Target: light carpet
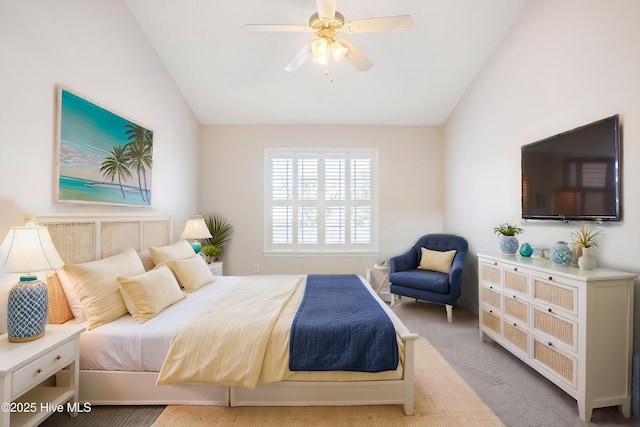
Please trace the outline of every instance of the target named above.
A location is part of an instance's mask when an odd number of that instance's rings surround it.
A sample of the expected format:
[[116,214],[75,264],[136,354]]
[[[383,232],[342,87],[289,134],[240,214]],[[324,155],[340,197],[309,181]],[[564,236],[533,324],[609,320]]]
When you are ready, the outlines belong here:
[[499,418],[492,412],[431,345],[426,339],[421,338],[416,342],[415,385],[415,410],[413,416],[405,416],[401,405],[356,406],[336,407],[241,407],[199,406],[168,406],[154,422],[153,427],[206,426],[297,426],[311,424],[318,426],[447,426],[504,426]]

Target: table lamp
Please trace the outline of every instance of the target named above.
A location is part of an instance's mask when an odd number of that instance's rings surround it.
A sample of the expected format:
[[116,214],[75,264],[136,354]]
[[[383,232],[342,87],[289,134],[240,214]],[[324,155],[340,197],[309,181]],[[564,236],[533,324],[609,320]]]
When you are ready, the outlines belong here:
[[202,247],[202,246],[198,239],[209,238],[213,238],[202,216],[198,215],[196,217],[187,221],[185,228],[180,238],[187,240],[191,240],[191,244],[193,249],[194,249],[195,253],[199,253]]
[[23,227],[12,227],[0,247],[0,266],[5,273],[24,273],[17,284],[10,290],[7,303],[7,318],[8,340],[12,342],[22,342],[31,341],[44,336],[48,309],[48,295],[45,283],[39,280],[31,273],[61,268],[65,264],[58,254],[49,234],[46,226],[36,226],[30,222]]

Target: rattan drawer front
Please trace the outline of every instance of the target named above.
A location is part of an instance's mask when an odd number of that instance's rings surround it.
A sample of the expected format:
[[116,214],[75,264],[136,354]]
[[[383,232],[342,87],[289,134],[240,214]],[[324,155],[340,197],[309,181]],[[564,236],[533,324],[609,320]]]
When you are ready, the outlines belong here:
[[483,326],[489,328],[497,334],[501,334],[501,319],[495,314],[488,310],[483,308],[482,311],[482,322]]
[[508,315],[514,318],[523,322],[528,325],[529,323],[529,304],[526,302],[518,299],[514,296],[510,297],[505,294],[504,299],[504,314]]
[[504,286],[506,289],[510,289],[525,295],[529,295],[529,275],[525,274],[515,271],[505,269],[504,274]]
[[576,388],[576,383],[577,361],[576,359],[563,353],[548,343],[542,342],[534,338],[533,343],[533,358],[550,370],[574,388]]
[[517,327],[515,324],[511,324],[504,321],[504,338],[509,342],[524,352],[528,354],[529,346],[528,348],[529,340],[529,333],[526,331]]
[[500,287],[502,286],[501,277],[501,268],[497,266],[497,263],[493,265],[485,263],[483,263],[481,267],[481,280],[487,283],[490,283],[496,286]]
[[553,313],[548,311],[544,311],[540,308],[534,306],[533,313],[533,328],[546,334],[560,341],[568,346],[575,351],[577,351],[577,323],[566,319]]
[[501,301],[501,294],[491,289],[486,287],[482,287],[482,303],[489,305],[498,310],[502,310]]
[[577,311],[577,289],[572,287],[551,283],[535,277],[533,280],[533,298],[539,300],[565,310],[575,315]]

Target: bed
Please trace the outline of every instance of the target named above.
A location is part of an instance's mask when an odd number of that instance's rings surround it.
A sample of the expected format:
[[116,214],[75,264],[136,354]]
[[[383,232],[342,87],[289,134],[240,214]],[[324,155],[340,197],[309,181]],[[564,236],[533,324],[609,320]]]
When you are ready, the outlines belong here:
[[[291,371],[280,367],[282,379],[277,381],[270,374],[247,386],[224,382],[208,385],[170,382],[164,385],[156,385],[163,377],[162,365],[171,352],[172,340],[196,314],[211,306],[233,306],[242,311],[245,298],[232,293],[242,289],[270,287],[277,276],[216,276],[214,282],[202,284],[191,292],[182,292],[183,296],[147,321],[140,323],[129,312],[81,334],[80,367],[80,401],[100,405],[127,404],[176,404],[242,406],[305,406],[326,405],[333,406],[395,404],[403,405],[405,414],[413,415],[413,394],[414,342],[417,338],[376,294],[364,278],[357,276],[362,288],[374,299],[380,311],[384,312],[393,326],[398,350],[398,368],[375,372],[333,371]],[[89,217],[57,215],[35,215],[29,218],[38,224],[47,225],[62,259],[68,264],[81,264],[109,258],[131,249],[139,255],[146,271],[158,269],[148,258],[147,249],[152,248],[173,247],[171,217],[159,215],[130,216],[96,215]],[[304,292],[297,289],[283,306],[280,324],[290,327]],[[285,359],[282,348],[265,352],[274,360]],[[64,371],[56,378],[61,384],[68,380]],[[308,280],[295,276],[283,276],[283,280]],[[77,322],[79,318],[71,318],[68,322]]]

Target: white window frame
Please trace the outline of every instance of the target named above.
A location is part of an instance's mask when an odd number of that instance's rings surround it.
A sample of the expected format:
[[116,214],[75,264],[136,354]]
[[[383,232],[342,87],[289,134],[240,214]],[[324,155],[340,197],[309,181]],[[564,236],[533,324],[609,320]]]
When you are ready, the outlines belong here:
[[[378,238],[379,215],[378,196],[378,150],[374,148],[265,148],[264,158],[264,253],[268,255],[329,255],[333,254],[348,255],[374,255],[379,253]],[[361,158],[371,159],[370,200],[355,200],[350,197],[350,184],[349,169],[345,170],[346,177],[345,200],[340,203],[348,212],[354,207],[370,207],[371,211],[370,238],[368,243],[350,243],[351,232],[350,228],[351,222],[349,215],[345,215],[345,221],[344,228],[347,241],[343,244],[327,244],[324,240],[325,223],[323,214],[318,214],[318,244],[305,244],[299,243],[296,223],[299,218],[294,213],[299,208],[316,206],[319,212],[323,212],[327,205],[332,204],[325,200],[324,193],[325,184],[323,166],[319,166],[318,179],[318,200],[302,200],[299,196],[299,189],[294,178],[291,198],[286,200],[274,201],[272,194],[272,162],[274,158],[292,158],[294,163],[301,158],[317,158],[322,163],[326,158],[351,160]],[[272,213],[274,206],[291,205],[291,243],[273,243]],[[297,165],[292,171],[297,172]]]

